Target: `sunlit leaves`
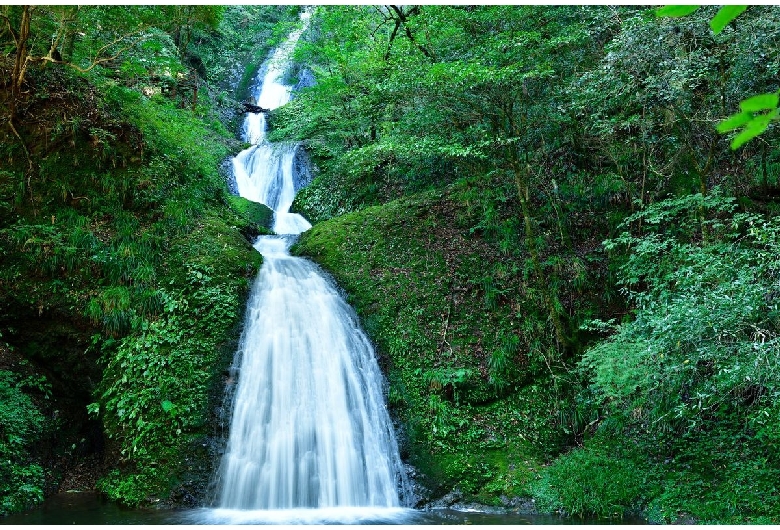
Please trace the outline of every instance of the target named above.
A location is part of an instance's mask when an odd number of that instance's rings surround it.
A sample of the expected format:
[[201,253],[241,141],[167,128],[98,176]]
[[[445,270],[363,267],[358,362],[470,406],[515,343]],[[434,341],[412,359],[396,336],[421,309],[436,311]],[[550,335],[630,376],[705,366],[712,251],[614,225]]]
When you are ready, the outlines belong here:
[[720,9],[710,22],[710,27],[715,34],[719,34],[728,24],[747,9],[747,6],[743,5],[727,5],[720,8]]
[[[735,150],[754,138],[764,133],[772,122],[778,119],[778,92],[756,95],[744,100],[739,104],[742,112],[732,115],[717,126],[717,130],[722,133],[742,129],[731,141],[731,149]],[[710,28],[715,35],[720,34],[725,28],[730,23],[746,10],[748,6],[744,5],[725,5],[720,8],[716,14],[710,21]],[[683,17],[695,12],[699,6],[666,6],[655,11],[657,17]],[[762,111],[769,111],[764,114],[757,115],[753,114]]]
[[756,112],[765,110],[776,109],[778,105],[778,93],[768,93],[751,97],[740,102],[740,107],[743,112]]
[[[742,101],[740,105],[742,112],[732,115],[717,126],[717,130],[721,133],[742,129],[733,139],[730,147],[735,150],[765,131],[773,121],[777,120],[780,116],[778,109],[778,92],[757,95]],[[768,111],[761,114],[755,114],[763,111]]]
[[[717,13],[710,21],[710,27],[714,34],[718,34],[732,21],[748,8],[744,5],[726,5],[721,7]],[[669,5],[657,9],[655,13],[659,17],[667,17],[678,18],[687,16],[697,11],[702,6],[696,5]]]
[[656,10],[656,16],[661,17],[681,17],[689,15],[693,13],[699,9],[700,5],[669,5],[663,7]]

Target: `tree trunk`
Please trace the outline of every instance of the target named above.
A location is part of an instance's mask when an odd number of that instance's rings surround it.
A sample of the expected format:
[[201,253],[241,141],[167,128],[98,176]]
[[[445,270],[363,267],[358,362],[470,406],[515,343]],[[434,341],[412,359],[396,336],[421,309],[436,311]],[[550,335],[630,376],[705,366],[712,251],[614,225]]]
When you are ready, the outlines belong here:
[[12,74],[12,95],[15,101],[20,95],[29,59],[28,55],[27,44],[30,34],[30,26],[32,6],[23,6],[22,15],[19,30],[15,37],[16,45],[16,53],[14,67]]

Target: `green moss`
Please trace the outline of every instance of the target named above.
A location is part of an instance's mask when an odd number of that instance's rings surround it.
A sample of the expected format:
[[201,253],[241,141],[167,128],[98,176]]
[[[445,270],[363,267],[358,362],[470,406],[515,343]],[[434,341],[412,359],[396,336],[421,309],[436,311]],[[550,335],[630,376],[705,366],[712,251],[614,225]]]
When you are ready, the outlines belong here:
[[[540,351],[544,346],[540,339],[552,334],[545,319],[524,296],[527,288],[520,273],[489,244],[456,221],[466,210],[457,189],[420,194],[348,214],[317,224],[303,235],[292,251],[312,257],[334,275],[362,319],[365,328],[374,341],[389,381],[389,402],[406,424],[411,461],[419,468],[429,489],[440,494],[455,487],[480,502],[498,503],[500,498],[527,495],[526,483],[542,457],[555,452],[565,438],[561,409],[568,406],[568,394],[543,367]],[[486,293],[491,287],[494,291],[490,300]]]
[[273,210],[263,204],[252,201],[243,197],[230,195],[226,198],[231,209],[238,217],[240,221],[239,229],[244,233],[270,234],[274,216]]

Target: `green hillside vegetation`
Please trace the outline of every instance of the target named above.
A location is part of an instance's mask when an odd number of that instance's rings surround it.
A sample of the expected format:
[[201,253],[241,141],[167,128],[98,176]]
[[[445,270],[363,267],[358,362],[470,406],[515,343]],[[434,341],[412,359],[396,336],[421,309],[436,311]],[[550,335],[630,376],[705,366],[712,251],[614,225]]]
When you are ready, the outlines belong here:
[[0,435],[0,514],[22,510],[59,489],[96,489],[130,505],[158,500],[182,503],[199,503],[213,467],[216,412],[223,395],[222,371],[232,358],[248,288],[262,260],[245,237],[267,229],[268,213],[230,196],[219,164],[239,147],[233,125],[238,122],[241,92],[277,38],[296,17],[296,10],[267,7],[3,6],[0,32],[3,112],[0,133],[0,371]]
[[303,140],[320,169],[313,183],[299,194],[294,207],[319,223],[302,237],[296,251],[321,263],[343,286],[376,344],[389,381],[389,403],[406,428],[408,457],[418,468],[431,501],[454,488],[460,501],[498,505],[533,497],[537,510],[608,517],[641,514],[656,522],[778,523],[780,473],[778,393],[778,155],[772,122],[777,103],[778,9],[767,6],[734,11],[727,19],[711,6],[682,18],[657,17],[654,10],[633,7],[407,6],[394,8],[331,7],[318,9],[306,45],[298,47],[299,70],[310,69],[318,82],[274,114],[275,136]]

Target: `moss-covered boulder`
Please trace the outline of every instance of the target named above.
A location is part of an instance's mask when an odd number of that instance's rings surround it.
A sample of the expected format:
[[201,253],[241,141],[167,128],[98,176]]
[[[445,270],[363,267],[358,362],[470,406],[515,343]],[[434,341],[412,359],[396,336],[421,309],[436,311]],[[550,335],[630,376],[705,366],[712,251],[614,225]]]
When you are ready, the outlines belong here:
[[272,233],[271,229],[273,224],[274,212],[266,205],[252,201],[243,197],[231,195],[227,197],[230,208],[236,215],[240,221],[239,230],[246,237],[251,240],[259,235]]

